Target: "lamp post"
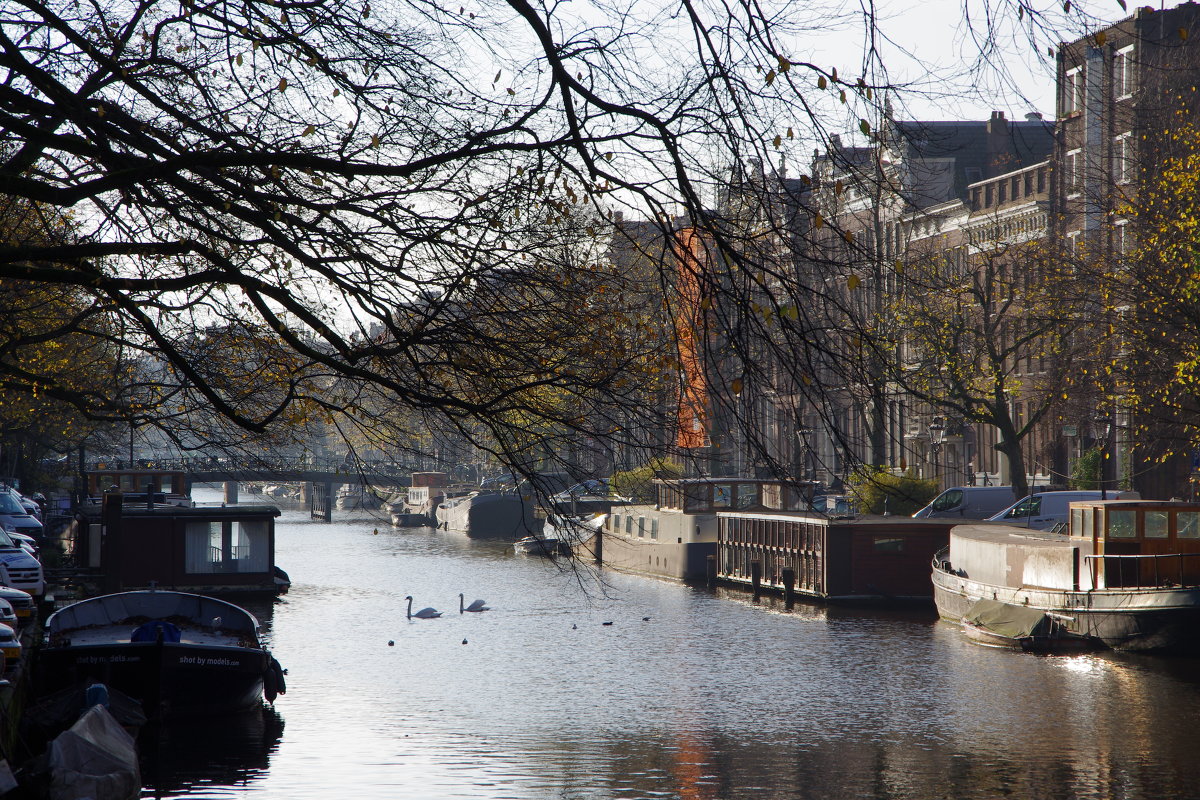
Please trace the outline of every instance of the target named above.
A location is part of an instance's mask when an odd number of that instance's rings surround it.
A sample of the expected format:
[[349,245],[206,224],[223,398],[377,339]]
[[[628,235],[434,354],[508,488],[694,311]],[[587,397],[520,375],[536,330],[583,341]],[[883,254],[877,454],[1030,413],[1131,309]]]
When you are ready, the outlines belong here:
[[1103,500],[1107,498],[1106,488],[1108,467],[1108,448],[1113,428],[1113,418],[1102,412],[1097,412],[1091,419],[1092,436],[1100,452],[1100,457],[1098,481]]
[[812,475],[811,464],[811,454],[812,450],[810,439],[814,432],[812,428],[802,425],[796,428],[796,434],[800,451],[800,476],[801,480],[810,480]]
[[943,418],[939,416],[934,416],[928,427],[929,440],[934,472],[934,477],[941,489],[940,463],[940,456],[945,440],[945,427]]

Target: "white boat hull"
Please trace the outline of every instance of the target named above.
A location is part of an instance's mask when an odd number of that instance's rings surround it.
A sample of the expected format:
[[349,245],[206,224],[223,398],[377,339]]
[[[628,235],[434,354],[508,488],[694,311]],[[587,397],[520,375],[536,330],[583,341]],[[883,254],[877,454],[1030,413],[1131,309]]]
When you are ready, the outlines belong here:
[[1030,607],[1055,615],[1069,634],[1097,642],[1112,649],[1139,651],[1192,650],[1200,644],[1200,588],[1101,589],[1086,591],[1049,590],[1025,587],[1007,587],[971,580],[948,571],[935,564],[932,575],[935,603],[942,618],[958,623],[976,600],[990,599],[1016,606]]

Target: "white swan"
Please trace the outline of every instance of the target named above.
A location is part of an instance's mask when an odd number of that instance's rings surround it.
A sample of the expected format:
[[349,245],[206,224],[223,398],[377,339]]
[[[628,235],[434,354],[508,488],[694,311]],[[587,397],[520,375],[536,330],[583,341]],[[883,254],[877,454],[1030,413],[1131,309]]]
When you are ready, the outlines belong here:
[[439,617],[443,614],[432,607],[427,607],[420,610],[415,613],[412,612],[413,596],[406,596],[406,600],[408,601],[407,616],[410,619],[414,617],[422,619],[429,619]]
[[471,604],[464,607],[464,594],[460,593],[460,614],[466,612],[481,612],[491,609],[485,605],[485,601],[481,599],[474,600]]

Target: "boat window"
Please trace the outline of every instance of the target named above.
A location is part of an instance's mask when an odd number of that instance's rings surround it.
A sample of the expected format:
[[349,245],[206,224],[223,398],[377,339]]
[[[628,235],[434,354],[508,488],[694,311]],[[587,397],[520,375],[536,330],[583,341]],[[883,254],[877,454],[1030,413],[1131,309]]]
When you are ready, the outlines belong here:
[[1188,511],[1181,511],[1176,513],[1176,529],[1178,538],[1196,539],[1200,537],[1200,512]]
[[628,515],[625,519],[625,533],[628,534],[632,533],[632,529],[633,517]]
[[637,523],[637,534],[639,538],[645,538],[645,517],[639,517]]
[[1146,511],[1144,522],[1144,536],[1147,538],[1167,538],[1169,535],[1169,514],[1165,511]]
[[185,572],[192,574],[229,573],[260,573],[269,571],[270,538],[268,521],[224,522],[213,520],[187,523],[185,534]]
[[658,539],[658,530],[659,520],[655,518],[651,520],[651,526],[650,530],[652,539]]
[[903,538],[897,537],[887,537],[875,536],[874,539],[874,549],[878,552],[903,552],[904,548],[904,542]]
[[609,526],[610,530],[616,531],[620,530],[621,519],[621,515],[617,514],[613,514],[609,519]]
[[1081,534],[1091,539],[1095,534],[1094,520],[1095,516],[1095,507],[1084,507],[1082,520],[1083,524]]
[[1113,509],[1106,512],[1108,527],[1108,537],[1113,538],[1135,538],[1137,534],[1137,510],[1121,510]]
[[726,484],[713,484],[713,499],[712,503],[714,508],[729,508],[732,506],[733,494],[733,489],[732,485]]
[[1083,508],[1071,508],[1070,532],[1074,535],[1081,536],[1085,534],[1085,530],[1083,524]]
[[709,485],[705,483],[700,483],[696,484],[686,484],[683,508],[685,512],[703,512],[709,510],[709,497],[708,493]]
[[962,504],[964,494],[961,489],[952,489],[943,493],[934,500],[932,504],[932,510],[941,512],[958,508]]
[[739,484],[737,487],[737,509],[747,509],[755,507],[759,505],[758,494],[758,487],[754,484]]

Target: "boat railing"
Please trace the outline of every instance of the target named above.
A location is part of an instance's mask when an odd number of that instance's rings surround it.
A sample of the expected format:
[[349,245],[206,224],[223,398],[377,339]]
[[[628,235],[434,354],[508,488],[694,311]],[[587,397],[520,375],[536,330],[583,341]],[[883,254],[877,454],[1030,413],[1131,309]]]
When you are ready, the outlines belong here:
[[934,555],[932,559],[932,568],[936,571],[951,572],[951,564],[949,560],[949,547],[947,546],[938,550]]
[[[1195,568],[1190,572],[1186,569],[1187,559],[1200,557],[1200,552],[1188,553],[1142,554],[1097,554],[1084,556],[1091,564],[1093,576],[1098,565],[1116,564],[1116,581],[1106,580],[1107,585],[1111,588],[1158,588],[1176,586],[1181,588],[1200,586],[1200,568]],[[1149,580],[1143,581],[1143,565],[1148,561],[1153,565],[1152,576]],[[1133,577],[1132,583],[1127,579]]]

